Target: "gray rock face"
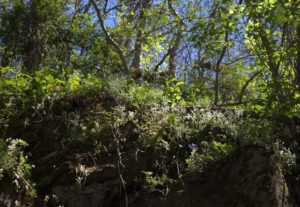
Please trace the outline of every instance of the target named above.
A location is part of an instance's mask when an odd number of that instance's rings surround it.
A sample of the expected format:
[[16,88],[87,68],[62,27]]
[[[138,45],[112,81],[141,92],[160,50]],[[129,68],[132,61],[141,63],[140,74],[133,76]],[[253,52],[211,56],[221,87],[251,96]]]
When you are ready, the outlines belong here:
[[264,149],[259,147],[249,147],[241,151],[227,163],[213,170],[205,179],[201,179],[201,175],[197,174],[192,174],[184,176],[184,189],[172,189],[168,196],[164,199],[152,192],[145,191],[139,198],[132,202],[132,206],[138,206],[153,207],[157,206],[188,207],[222,207],[226,206],[235,207],[287,207],[292,206],[288,200],[289,194],[284,177],[281,170],[275,161],[273,156]]
[[95,183],[89,185],[84,187],[80,188],[76,185],[69,187],[62,186],[58,186],[53,189],[53,192],[64,206],[69,207],[109,207],[113,200],[117,196],[118,192],[119,180],[115,180],[113,181],[107,182],[103,184]]
[[[289,200],[289,193],[284,176],[273,155],[263,148],[256,146],[250,146],[239,150],[229,159],[219,164],[215,169],[211,169],[206,174],[192,173],[184,175],[182,182],[173,185],[166,191],[154,189],[143,189],[128,194],[128,206],[133,207],[237,207],[294,207]],[[75,184],[70,186],[62,184],[53,185],[52,192],[55,196],[58,202],[47,206],[82,207],[102,207],[125,206],[124,194],[119,192],[123,191],[121,183],[115,168],[108,166],[105,169],[90,175],[87,179],[86,185],[81,186]],[[12,189],[3,183],[0,186],[0,206],[17,206],[14,201],[17,200],[17,195],[13,196]],[[18,206],[29,206],[21,202]]]

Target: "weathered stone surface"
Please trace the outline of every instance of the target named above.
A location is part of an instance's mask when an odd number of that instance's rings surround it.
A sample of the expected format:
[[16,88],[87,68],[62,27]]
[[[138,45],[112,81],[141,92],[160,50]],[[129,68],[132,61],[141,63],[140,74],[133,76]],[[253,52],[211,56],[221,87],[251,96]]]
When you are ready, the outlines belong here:
[[118,187],[120,183],[117,179],[113,181],[107,182],[103,184],[96,183],[86,186],[80,188],[76,185],[72,186],[58,186],[53,189],[53,193],[57,196],[58,200],[66,207],[106,207],[111,206],[113,201],[118,195]]
[[[30,191],[25,192],[27,191],[21,190],[17,191],[15,186],[8,176],[5,176],[4,179],[1,180],[0,185],[0,207],[31,207],[34,200],[34,198]],[[21,185],[25,183],[19,183]]]
[[288,200],[289,194],[284,177],[279,167],[276,163],[273,156],[263,148],[254,146],[246,148],[242,151],[237,152],[230,161],[212,171],[207,178],[202,179],[200,174],[186,175],[184,179],[184,189],[172,189],[168,196],[165,198],[154,192],[145,191],[144,193],[140,194],[138,198],[132,200],[131,206],[142,206],[153,207],[157,206],[188,207],[222,207],[226,206],[235,207],[285,207],[292,206]]

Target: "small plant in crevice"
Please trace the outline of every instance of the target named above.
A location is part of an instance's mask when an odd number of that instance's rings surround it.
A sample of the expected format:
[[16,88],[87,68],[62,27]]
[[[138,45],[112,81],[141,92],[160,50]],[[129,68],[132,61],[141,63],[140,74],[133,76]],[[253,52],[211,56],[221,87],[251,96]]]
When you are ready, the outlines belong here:
[[23,150],[27,145],[27,143],[21,139],[8,139],[5,141],[2,139],[0,139],[0,181],[4,175],[8,175],[12,182],[17,192],[25,192],[34,197],[35,193],[34,185],[30,182],[31,173],[31,169],[35,166],[28,163],[28,157],[24,154]]
[[88,177],[89,173],[89,172],[85,165],[78,164],[75,169],[76,175],[76,182],[80,189],[81,188],[85,185],[86,178]]
[[284,173],[290,173],[292,170],[296,165],[296,155],[291,152],[289,148],[285,147],[283,142],[278,140],[276,142],[271,145],[271,149],[272,149],[274,153],[275,159],[277,161]]
[[144,174],[146,184],[150,186],[151,187],[161,187],[169,185],[173,183],[174,181],[173,179],[169,178],[168,177],[168,176],[164,174],[160,176],[156,175],[154,175],[154,173],[150,171],[142,171],[140,172]]
[[228,156],[229,154],[233,152],[234,148],[231,144],[223,143],[218,142],[214,141],[210,143],[203,141],[200,146],[193,144],[189,147],[191,147],[191,153],[189,157],[185,160],[189,171],[194,171],[201,172],[207,167],[211,164],[223,158]]

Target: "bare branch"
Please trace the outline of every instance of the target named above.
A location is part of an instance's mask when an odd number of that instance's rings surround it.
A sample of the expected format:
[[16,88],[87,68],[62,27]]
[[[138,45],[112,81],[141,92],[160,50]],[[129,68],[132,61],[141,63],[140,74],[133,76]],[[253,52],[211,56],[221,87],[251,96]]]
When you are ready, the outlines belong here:
[[126,75],[127,74],[129,74],[129,68],[127,63],[126,58],[122,51],[120,46],[119,45],[110,35],[104,24],[104,21],[101,15],[100,9],[98,7],[95,1],[96,0],[90,0],[96,12],[100,26],[103,31],[108,42],[114,47],[118,54],[122,62],[123,67],[124,67]]
[[243,86],[243,87],[239,96],[238,103],[242,103],[242,99],[246,89],[250,83],[250,82],[254,80],[256,76],[257,76],[263,71],[256,71],[245,83]]
[[228,40],[229,36],[229,32],[227,29],[225,32],[225,40],[223,48],[220,56],[218,60],[217,59],[216,70],[215,87],[215,97],[214,104],[216,107],[218,103],[219,91],[219,78],[220,66],[223,59],[224,58],[227,47]]
[[153,71],[157,72],[159,67],[163,64],[166,58],[168,57],[170,49],[168,49],[167,53],[163,56],[161,60],[157,63],[153,70]]
[[176,62],[175,58],[177,53],[177,51],[180,45],[181,40],[183,37],[183,32],[182,30],[183,26],[187,26],[177,13],[172,4],[172,0],[168,0],[168,7],[170,11],[170,12],[179,23],[177,31],[175,35],[175,39],[172,47],[170,47],[168,52],[169,54],[169,75],[173,75],[173,77],[175,77],[176,69]]

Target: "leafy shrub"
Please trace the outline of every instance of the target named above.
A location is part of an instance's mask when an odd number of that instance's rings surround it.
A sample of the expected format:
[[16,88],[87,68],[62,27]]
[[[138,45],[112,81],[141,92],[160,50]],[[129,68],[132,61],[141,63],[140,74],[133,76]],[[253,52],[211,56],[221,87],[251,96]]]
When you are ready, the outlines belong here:
[[28,163],[28,159],[25,155],[24,157],[23,148],[28,145],[27,144],[26,142],[20,139],[9,139],[4,142],[3,139],[0,139],[0,180],[3,176],[3,172],[7,173],[12,180],[14,180],[14,185],[15,183],[16,190],[29,190],[30,186],[29,177],[30,179],[30,171],[32,167],[33,166]]
[[26,111],[31,108],[38,110],[43,107],[46,100],[53,100],[61,98],[65,96],[75,96],[81,94],[96,94],[102,87],[102,83],[101,79],[95,77],[90,74],[83,76],[77,71],[69,71],[69,73],[61,73],[58,71],[48,67],[35,71],[34,75],[30,75],[22,73],[18,73],[14,74],[14,69],[7,67],[5,68],[0,68],[0,110],[2,110],[2,116],[6,117],[18,111]]
[[41,99],[46,96],[55,97],[63,96],[66,92],[66,83],[64,79],[60,74],[59,72],[51,68],[47,67],[37,71],[36,70],[34,76],[31,78],[33,79],[32,84],[32,95],[37,97]]
[[173,104],[179,104],[182,99],[183,91],[182,86],[186,84],[185,83],[181,81],[179,81],[175,78],[173,78],[171,79],[166,81],[166,83],[164,87],[164,92],[165,94],[171,102]]
[[185,160],[188,166],[188,170],[193,171],[197,171],[201,172],[204,169],[210,164],[223,158],[227,156],[233,151],[234,147],[230,144],[226,143],[222,143],[214,141],[210,143],[203,141],[200,146],[198,146],[194,144],[191,145],[192,150],[190,156]]
[[108,78],[106,87],[105,88],[106,93],[109,94],[116,99],[116,100],[119,104],[128,103],[137,107],[140,105],[144,105],[159,104],[165,101],[166,99],[164,95],[162,90],[146,82],[141,83],[137,83],[135,82],[131,79],[127,77],[124,77],[112,76]]
[[266,119],[257,119],[248,117],[241,120],[240,119],[239,128],[239,137],[241,142],[245,144],[261,144],[266,143],[271,141],[273,137],[273,132],[272,123]]
[[134,84],[130,86],[128,94],[128,99],[133,105],[144,104],[148,104],[161,103],[163,102],[165,98],[163,95],[163,94],[162,90],[159,89],[150,85],[151,84],[144,83],[146,84],[139,84],[141,85]]
[[278,162],[281,167],[282,170],[286,173],[290,172],[296,165],[296,155],[291,152],[290,149],[285,147],[283,142],[277,140],[272,146],[272,150],[274,151],[276,161]]
[[[230,137],[237,138],[239,134],[239,127],[240,119],[242,119],[242,112],[240,111],[234,112],[228,111],[224,113],[207,109],[201,109],[195,108],[188,112],[186,108],[184,107],[166,104],[156,104],[133,111],[127,111],[125,106],[115,108],[114,113],[120,123],[133,122],[139,135],[139,143],[146,146],[153,145],[151,146],[159,145],[169,149],[168,143],[172,142],[173,143],[190,142],[195,139],[199,139],[199,142],[206,137],[201,137],[201,133],[207,126],[218,127],[223,130],[222,139],[223,142],[230,142],[226,140],[226,136]],[[215,140],[220,140],[220,134],[213,134],[211,141]]]
[[147,185],[154,187],[163,186],[165,186],[174,182],[174,180],[170,178],[169,178],[165,175],[160,176],[152,174],[154,173],[150,171],[142,171],[142,172],[145,176],[145,180]]
[[239,126],[240,122],[242,119],[243,111],[241,110],[227,110],[223,112],[216,110],[212,110],[208,108],[207,109],[199,108],[193,108],[190,113],[186,114],[185,121],[187,124],[192,130],[191,132],[195,134],[196,131],[196,133],[202,131],[206,126],[217,127],[221,128],[227,136],[229,136],[237,138],[239,134]]

